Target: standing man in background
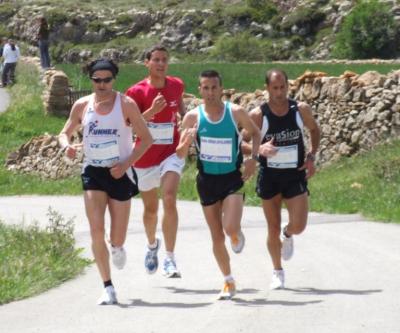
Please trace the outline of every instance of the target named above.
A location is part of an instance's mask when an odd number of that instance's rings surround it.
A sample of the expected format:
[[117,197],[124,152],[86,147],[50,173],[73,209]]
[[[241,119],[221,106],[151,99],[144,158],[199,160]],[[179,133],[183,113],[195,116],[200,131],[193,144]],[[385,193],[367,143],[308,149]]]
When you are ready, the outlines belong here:
[[[271,69],[266,73],[265,84],[270,97],[268,101],[250,112],[250,116],[261,131],[261,144],[259,150],[260,169],[257,181],[257,194],[262,200],[262,205],[268,226],[267,246],[271,257],[274,269],[270,289],[283,289],[285,285],[285,276],[281,263],[281,259],[288,260],[292,257],[294,250],[293,236],[301,233],[305,230],[308,216],[308,197],[307,180],[315,174],[314,160],[320,141],[320,131],[318,125],[313,116],[310,106],[305,103],[299,103],[288,98],[288,78],[286,73],[279,69]],[[281,229],[281,211],[283,202],[287,208],[289,216],[289,223]],[[309,130],[310,138],[310,144],[309,153],[305,152],[304,138],[303,131],[305,126]]]
[[[174,252],[178,226],[178,214],[176,204],[177,192],[181,174],[184,166],[184,160],[176,156],[175,150],[179,140],[179,134],[177,126],[178,114],[183,115],[184,111],[183,99],[184,85],[181,79],[167,75],[169,53],[165,47],[158,45],[150,49],[145,56],[145,66],[147,67],[149,76],[128,89],[126,94],[135,100],[146,122],[154,141],[151,147],[134,165],[138,178],[138,184],[144,206],[143,220],[148,243],[145,259],[145,266],[147,273],[152,274],[158,270],[158,251],[160,247],[160,239],[156,237],[156,233],[158,218],[158,188],[160,188],[164,214],[162,218],[162,228],[165,245],[166,255],[163,265],[164,275],[168,277],[182,277],[177,267]],[[140,145],[141,141],[137,139],[136,144]]]
[[39,27],[37,35],[38,47],[39,47],[41,64],[42,69],[46,69],[50,67],[49,42],[49,37],[50,33],[48,24],[46,18],[42,16],[43,17],[39,17]]

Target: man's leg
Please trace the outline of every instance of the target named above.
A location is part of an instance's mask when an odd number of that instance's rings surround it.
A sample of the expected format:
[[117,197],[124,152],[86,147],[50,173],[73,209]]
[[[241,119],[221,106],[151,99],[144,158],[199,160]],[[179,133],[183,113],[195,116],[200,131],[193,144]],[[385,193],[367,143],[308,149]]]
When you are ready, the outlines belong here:
[[268,200],[262,200],[263,211],[267,221],[268,230],[267,241],[267,247],[271,257],[273,266],[275,270],[282,270],[281,259],[281,243],[280,239],[281,227],[281,214],[282,198],[280,194],[279,194]]
[[222,225],[222,205],[220,201],[216,203],[208,206],[202,206],[204,215],[210,231],[212,239],[213,251],[215,258],[220,269],[223,275],[227,276],[231,274],[230,263],[230,258],[227,250],[225,244],[225,236],[224,231]]
[[175,248],[178,225],[178,215],[176,203],[177,199],[177,193],[180,179],[180,175],[177,173],[172,171],[168,171],[162,176],[161,181],[161,194],[163,205],[164,214],[162,220],[162,229],[164,237],[166,251],[173,253]]
[[231,238],[231,242],[232,248],[235,253],[240,253],[244,246],[245,240],[244,235],[241,230],[241,222],[243,210],[243,193],[236,193],[230,195],[223,200],[222,207],[222,222],[223,228],[226,234]]
[[143,221],[146,234],[148,240],[148,244],[154,244],[156,237],[155,238],[157,226],[158,212],[158,192],[157,188],[153,188],[152,190],[140,192],[144,207],[143,217]]
[[287,236],[297,235],[303,232],[306,227],[308,214],[308,193],[304,193],[289,199],[284,199],[284,201],[288,210],[289,218],[289,222],[285,230],[286,237]]
[[84,197],[86,213],[89,222],[92,241],[92,251],[103,282],[111,280],[109,261],[109,254],[105,240],[104,217],[108,199],[107,193],[100,191],[89,190],[84,192]]

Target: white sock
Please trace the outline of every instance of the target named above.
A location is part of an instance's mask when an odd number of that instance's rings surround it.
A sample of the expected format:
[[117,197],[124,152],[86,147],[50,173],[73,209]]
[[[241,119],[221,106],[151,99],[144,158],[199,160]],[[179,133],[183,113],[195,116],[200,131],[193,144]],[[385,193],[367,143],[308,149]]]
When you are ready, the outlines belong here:
[[156,248],[158,244],[157,240],[157,238],[153,244],[149,244],[147,245],[149,249],[155,249]]
[[228,275],[224,276],[225,283],[226,282],[234,282],[234,279],[232,275]]
[[167,251],[166,252],[166,257],[173,260],[175,259],[174,254],[173,252]]

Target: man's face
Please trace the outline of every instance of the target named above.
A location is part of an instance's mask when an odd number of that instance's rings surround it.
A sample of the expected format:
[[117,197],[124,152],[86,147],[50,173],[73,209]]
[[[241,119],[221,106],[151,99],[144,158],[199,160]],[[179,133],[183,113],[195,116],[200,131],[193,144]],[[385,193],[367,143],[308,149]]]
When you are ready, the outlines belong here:
[[96,93],[101,95],[110,93],[112,91],[114,79],[111,71],[107,70],[98,70],[93,73],[93,74],[91,78],[94,89]]
[[149,60],[145,59],[145,66],[148,68],[150,76],[159,77],[165,77],[167,72],[168,66],[168,53],[164,51],[159,51],[155,50],[151,55],[151,57]]
[[204,77],[200,78],[199,88],[199,92],[205,103],[211,104],[214,103],[220,103],[223,89],[217,77],[208,78]]
[[285,78],[282,74],[278,73],[273,73],[270,78],[269,82],[270,83],[266,85],[266,90],[268,91],[270,100],[272,101],[281,102],[285,102],[287,98],[288,88],[288,83],[287,83]]

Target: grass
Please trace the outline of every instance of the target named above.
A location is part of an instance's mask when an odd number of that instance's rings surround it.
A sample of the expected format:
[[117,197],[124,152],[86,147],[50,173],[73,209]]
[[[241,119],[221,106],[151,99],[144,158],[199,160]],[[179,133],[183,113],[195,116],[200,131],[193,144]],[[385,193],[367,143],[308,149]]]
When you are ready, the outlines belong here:
[[17,226],[8,226],[0,222],[0,305],[37,294],[56,286],[67,280],[72,278],[81,273],[91,261],[80,257],[81,249],[74,249],[75,242],[73,234],[73,220],[65,221],[61,215],[49,208],[49,225],[45,230],[41,230],[37,225],[27,227]]
[[[335,213],[353,213],[358,212],[371,219],[400,223],[400,178],[399,171],[400,141],[395,141],[392,145],[381,146],[374,151],[342,160],[324,168],[310,181],[311,210]],[[9,111],[0,116],[0,139],[2,143],[0,150],[0,195],[29,194],[82,194],[79,177],[53,181],[30,175],[13,174],[3,167],[6,154],[31,138],[45,132],[58,133],[66,119],[44,115],[40,98],[42,87],[37,85],[37,72],[22,64],[18,66],[19,75],[25,79],[11,88],[13,102]],[[220,70],[224,77],[225,87],[235,87],[240,91],[251,91],[263,81],[262,77],[265,70],[274,65],[265,64],[171,64],[170,70],[171,74],[181,76],[186,82],[187,91],[195,92],[197,84],[197,74],[204,68],[214,68]],[[361,65],[323,64],[283,64],[283,68],[288,71],[290,78],[295,78],[307,69],[327,71],[329,75],[338,76],[345,70],[352,70],[360,74],[368,70],[375,70],[384,74],[397,67],[383,64],[378,65],[368,64]],[[179,199],[198,200],[195,185],[196,168],[194,163],[188,163],[184,172],[179,191]],[[116,88],[123,91],[134,82],[143,78],[147,74],[143,65],[122,65]],[[89,81],[80,73],[79,66],[62,65],[74,83],[80,82],[80,88],[89,88]],[[255,194],[255,178],[246,185],[246,205],[260,205],[260,201]]]
[[[208,69],[215,69],[221,73],[223,80],[223,84],[225,88],[234,88],[238,91],[247,92],[252,92],[258,89],[263,89],[265,74],[266,70],[276,67],[284,69],[287,73],[290,79],[294,79],[300,76],[307,70],[326,72],[329,76],[339,76],[347,70],[360,74],[370,70],[374,70],[379,72],[385,74],[393,70],[400,69],[400,64],[312,64],[300,63],[296,64],[284,63],[251,64],[239,63],[184,63],[180,64],[170,64],[169,69],[170,75],[179,76],[184,80],[185,84],[186,92],[197,95],[198,77],[201,71]],[[136,64],[122,64],[120,67],[120,73],[116,82],[115,88],[120,91],[124,91],[134,83],[142,79],[147,75],[147,71],[144,65]],[[57,66],[69,76],[72,85],[78,89],[91,89],[90,81],[82,73],[79,66],[66,64]]]

